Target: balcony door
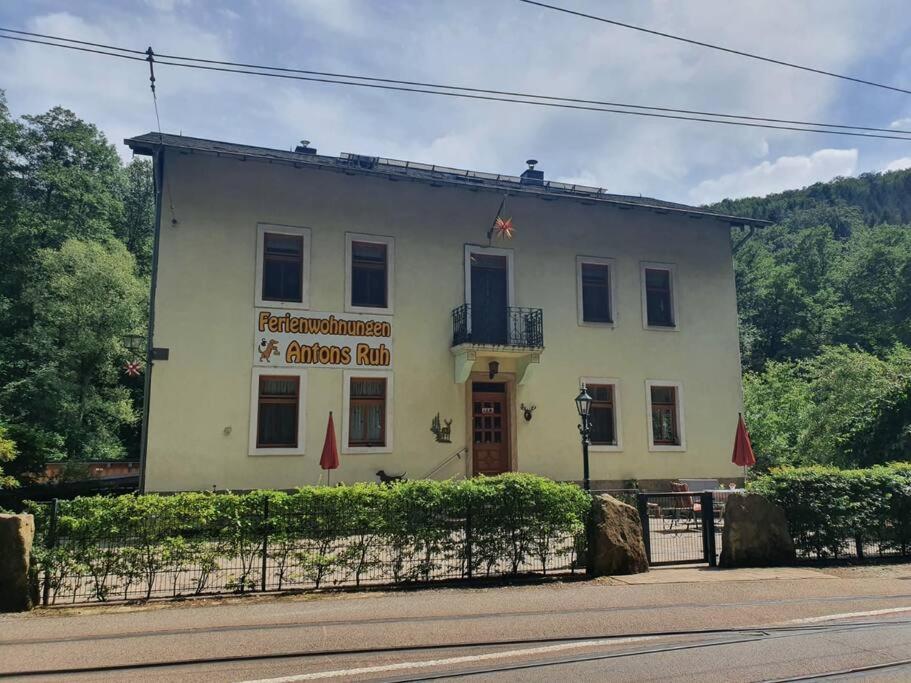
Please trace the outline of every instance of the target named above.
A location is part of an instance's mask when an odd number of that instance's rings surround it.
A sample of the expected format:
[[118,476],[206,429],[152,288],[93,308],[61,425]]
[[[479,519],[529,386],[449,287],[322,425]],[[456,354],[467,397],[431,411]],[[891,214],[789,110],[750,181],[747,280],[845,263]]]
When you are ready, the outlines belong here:
[[473,382],[472,387],[471,416],[472,432],[472,474],[491,476],[510,471],[509,428],[509,414],[505,383],[481,382]]
[[475,343],[505,345],[507,341],[507,309],[509,305],[509,262],[506,256],[473,252],[469,254],[470,264],[471,339]]

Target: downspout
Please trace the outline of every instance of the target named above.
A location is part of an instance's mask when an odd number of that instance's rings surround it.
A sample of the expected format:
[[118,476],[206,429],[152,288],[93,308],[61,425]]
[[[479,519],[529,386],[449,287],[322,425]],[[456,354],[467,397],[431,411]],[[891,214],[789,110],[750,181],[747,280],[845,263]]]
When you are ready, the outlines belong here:
[[[739,390],[739,414],[742,415],[744,410],[743,372],[742,350],[740,345],[739,314],[739,302],[736,301],[736,274],[735,277],[735,311],[738,323],[738,341],[737,345],[738,357],[738,364],[740,371]],[[736,254],[755,233],[755,225],[749,225],[747,233],[732,248],[732,263]],[[744,485],[746,483],[744,478]]]
[[732,256],[736,254],[739,250],[753,235],[755,231],[755,225],[749,225],[747,234],[738,242],[733,246],[732,251]]
[[155,216],[148,316],[146,359],[146,367],[143,397],[143,411],[141,429],[141,438],[139,480],[138,492],[145,493],[147,454],[149,434],[148,434],[150,407],[151,384],[153,364],[155,308],[160,244],[161,213],[163,189],[164,163],[164,147],[159,145],[155,151],[153,158],[153,174],[155,189]]

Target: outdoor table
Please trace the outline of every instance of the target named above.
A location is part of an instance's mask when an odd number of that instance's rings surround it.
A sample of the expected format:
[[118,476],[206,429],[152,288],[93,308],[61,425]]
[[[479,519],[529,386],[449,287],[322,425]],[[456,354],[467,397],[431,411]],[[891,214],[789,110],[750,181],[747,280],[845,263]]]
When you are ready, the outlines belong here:
[[723,488],[709,491],[713,494],[714,511],[718,512],[719,521],[723,521],[724,513],[724,507],[728,497],[732,494],[745,492],[745,488],[736,488],[732,489],[728,488]]

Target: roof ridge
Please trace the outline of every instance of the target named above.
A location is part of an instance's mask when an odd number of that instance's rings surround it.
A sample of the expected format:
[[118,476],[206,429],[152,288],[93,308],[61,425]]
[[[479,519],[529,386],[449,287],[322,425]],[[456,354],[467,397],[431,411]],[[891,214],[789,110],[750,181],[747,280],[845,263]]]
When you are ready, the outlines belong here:
[[552,181],[543,181],[539,184],[525,184],[520,176],[477,171],[381,157],[344,152],[338,157],[313,153],[307,153],[166,133],[151,132],[123,140],[135,153],[152,154],[155,147],[164,146],[219,155],[260,158],[293,164],[326,167],[367,174],[383,174],[430,182],[445,182],[454,186],[494,189],[511,193],[553,198],[570,198],[578,200],[612,204],[628,208],[640,208],[663,212],[681,213],[695,217],[710,217],[733,224],[763,226],[771,223],[758,219],[727,215],[684,204],[642,196],[611,194],[602,188]]

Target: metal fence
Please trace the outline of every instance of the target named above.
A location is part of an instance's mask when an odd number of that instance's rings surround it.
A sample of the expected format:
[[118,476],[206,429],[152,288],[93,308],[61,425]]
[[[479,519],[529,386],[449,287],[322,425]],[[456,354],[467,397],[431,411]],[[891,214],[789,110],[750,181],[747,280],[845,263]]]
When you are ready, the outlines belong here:
[[539,308],[506,307],[502,309],[489,309],[481,307],[472,308],[472,304],[464,304],[452,310],[453,335],[452,340],[453,346],[467,343],[484,344],[525,348],[543,348],[543,311]]
[[897,526],[904,525],[911,532],[911,520],[895,520],[872,534],[864,534],[830,527],[822,528],[811,527],[797,523],[789,523],[798,559],[809,561],[866,561],[911,558],[911,538],[901,538],[908,536],[908,531],[901,535],[895,533]]
[[119,522],[115,533],[80,532],[78,524],[63,532],[58,524],[58,506],[55,500],[39,518],[35,550],[43,605],[235,593],[392,585],[411,585],[441,581],[583,572],[584,533],[567,533],[540,523],[544,517],[535,510],[515,510],[508,520],[481,507],[459,510],[425,506],[404,512],[393,533],[367,518],[353,519],[345,511],[324,509],[276,515],[267,508],[243,516],[195,522],[151,517]]
[[639,493],[636,502],[643,529],[643,536],[650,565],[705,563],[715,567],[720,546],[726,496],[716,496],[712,491],[705,492]]

